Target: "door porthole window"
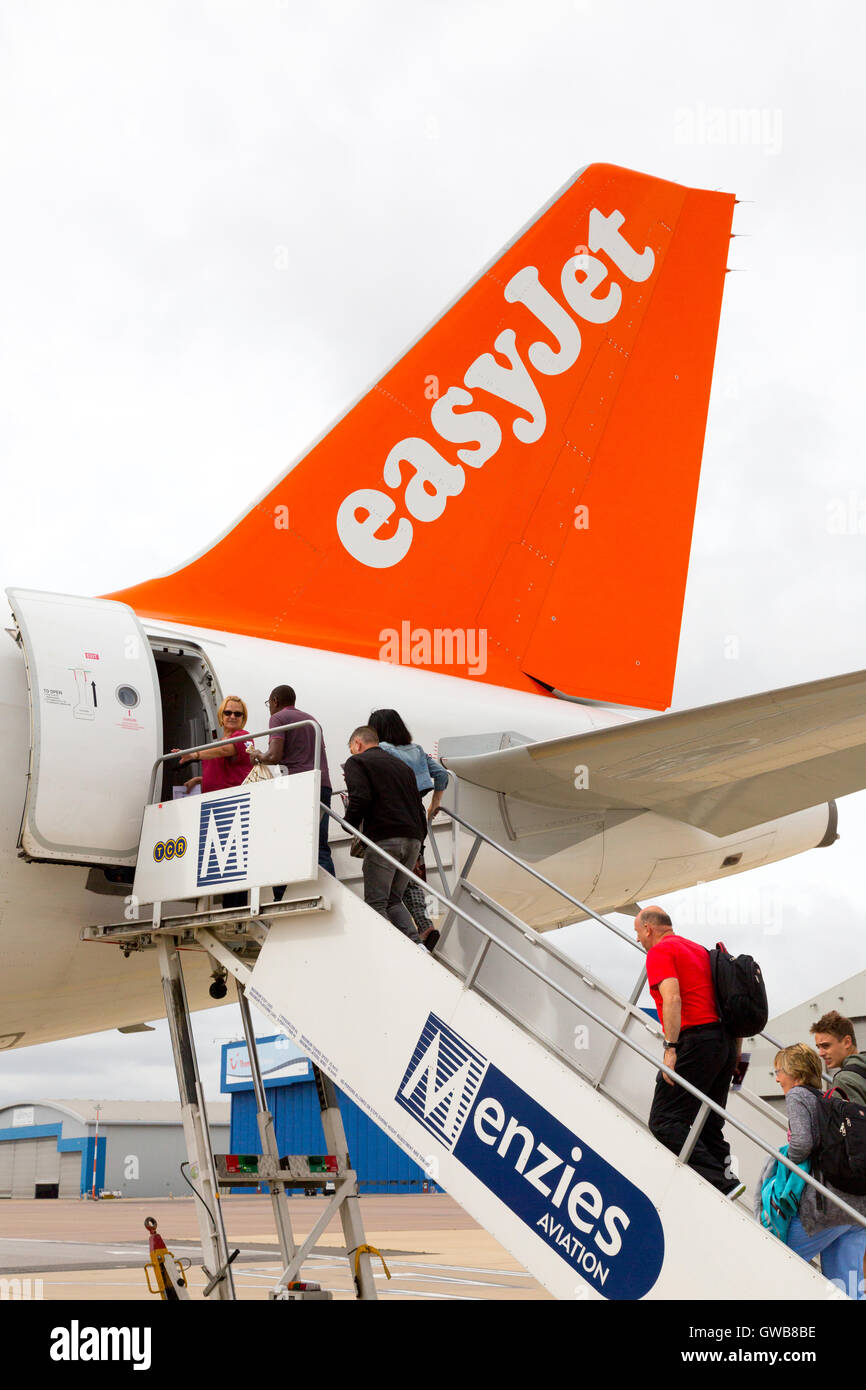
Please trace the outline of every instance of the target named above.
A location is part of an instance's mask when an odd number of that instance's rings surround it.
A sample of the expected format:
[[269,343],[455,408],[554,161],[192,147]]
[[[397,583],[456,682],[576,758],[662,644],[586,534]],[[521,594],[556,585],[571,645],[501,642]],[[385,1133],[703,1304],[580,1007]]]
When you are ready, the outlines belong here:
[[138,691],[134,687],[124,684],[117,687],[115,694],[118,701],[125,709],[134,709],[140,702],[140,696]]

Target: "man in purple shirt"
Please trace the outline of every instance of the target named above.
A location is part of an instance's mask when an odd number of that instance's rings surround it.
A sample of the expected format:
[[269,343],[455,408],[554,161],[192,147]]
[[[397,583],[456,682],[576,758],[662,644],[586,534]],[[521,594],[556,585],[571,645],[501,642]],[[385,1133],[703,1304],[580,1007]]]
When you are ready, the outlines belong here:
[[[286,731],[270,736],[268,754],[252,754],[256,761],[267,764],[282,764],[289,774],[314,770],[315,764],[315,733],[308,723],[297,729],[291,729],[291,725],[304,721],[315,720],[313,716],[296,708],[294,688],[282,684],[273,690],[267,702],[270,713],[269,727]],[[335,868],[328,841],[328,813],[323,809],[320,820],[318,864],[335,877]],[[321,784],[321,799],[323,806],[331,806],[332,791],[323,737],[320,748]],[[273,890],[275,901],[281,901],[286,887],[277,885]]]

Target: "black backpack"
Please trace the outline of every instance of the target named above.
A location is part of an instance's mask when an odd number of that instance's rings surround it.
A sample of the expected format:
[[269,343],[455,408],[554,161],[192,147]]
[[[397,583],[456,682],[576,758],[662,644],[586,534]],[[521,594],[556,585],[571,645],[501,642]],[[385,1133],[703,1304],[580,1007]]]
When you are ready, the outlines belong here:
[[819,1100],[817,1112],[819,1128],[819,1149],[815,1155],[823,1180],[844,1193],[855,1195],[866,1195],[866,1107],[857,1102],[848,1101],[834,1089],[824,1094],[815,1090]]
[[709,951],[713,986],[721,1022],[730,1035],[737,1038],[752,1036],[762,1031],[768,1020],[768,1001],[761,968],[753,958],[747,955],[731,956],[721,942]]

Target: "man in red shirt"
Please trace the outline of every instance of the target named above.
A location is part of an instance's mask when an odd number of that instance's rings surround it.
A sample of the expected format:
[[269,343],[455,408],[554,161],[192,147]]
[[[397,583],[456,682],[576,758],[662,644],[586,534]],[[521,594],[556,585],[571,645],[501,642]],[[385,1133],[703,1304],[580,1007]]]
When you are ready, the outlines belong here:
[[[635,933],[640,944],[647,952],[647,979],[665,1035],[664,1064],[724,1108],[738,1055],[738,1041],[731,1038],[720,1021],[712,983],[709,952],[702,946],[674,933],[669,916],[657,905],[644,908],[635,919]],[[682,1149],[701,1102],[660,1071],[657,1080],[648,1125],[653,1136],[676,1154]],[[732,1174],[729,1147],[723,1136],[723,1117],[711,1110],[687,1163],[728,1197],[738,1196],[745,1188]]]

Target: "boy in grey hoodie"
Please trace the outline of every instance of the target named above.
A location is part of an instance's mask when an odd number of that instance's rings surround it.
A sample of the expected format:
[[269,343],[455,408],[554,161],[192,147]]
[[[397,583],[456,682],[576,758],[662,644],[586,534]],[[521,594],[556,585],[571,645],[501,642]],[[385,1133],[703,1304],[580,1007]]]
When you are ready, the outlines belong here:
[[815,1047],[826,1070],[838,1070],[834,1078],[835,1087],[842,1092],[848,1100],[866,1105],[866,1052],[858,1052],[853,1022],[834,1010],[823,1015],[810,1029],[815,1038]]

